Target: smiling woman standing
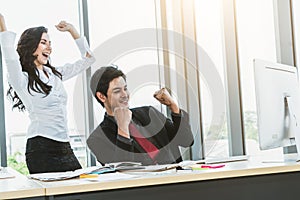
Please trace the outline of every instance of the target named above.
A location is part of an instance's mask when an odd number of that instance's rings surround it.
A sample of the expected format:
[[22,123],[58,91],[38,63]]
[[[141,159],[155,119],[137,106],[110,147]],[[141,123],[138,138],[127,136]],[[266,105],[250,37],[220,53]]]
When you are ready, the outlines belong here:
[[51,42],[46,28],[42,26],[30,28],[23,32],[17,44],[17,52],[14,48],[16,33],[7,30],[3,15],[0,14],[0,42],[3,58],[6,64],[8,73],[8,80],[10,87],[7,94],[13,100],[13,108],[17,108],[21,111],[27,110],[31,121],[27,132],[26,155],[26,161],[30,174],[38,173],[72,171],[81,168],[81,166],[74,154],[69,141],[66,113],[67,94],[62,83],[64,81],[78,74],[96,61],[85,38],[80,36],[72,24],[62,21],[56,26],[57,30],[64,32],[69,32],[75,41],[81,54],[81,59],[71,64],[66,64],[60,67],[54,67],[50,64],[49,59],[52,52]]

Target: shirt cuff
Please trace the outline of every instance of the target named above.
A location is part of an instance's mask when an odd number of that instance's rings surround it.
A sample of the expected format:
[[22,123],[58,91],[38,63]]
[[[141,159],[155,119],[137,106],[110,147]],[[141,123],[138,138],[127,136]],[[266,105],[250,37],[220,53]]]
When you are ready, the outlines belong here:
[[19,55],[18,55],[16,50],[14,46],[15,39],[16,37],[16,33],[9,31],[4,31],[6,32],[1,32],[0,37],[0,44],[3,51],[2,52],[3,58],[6,60],[14,60],[19,58]]
[[123,143],[128,144],[132,144],[133,140],[132,138],[127,138],[122,136],[118,134],[117,136],[117,140],[121,141]]
[[85,36],[81,37],[75,40],[75,41],[80,52],[82,57],[85,57],[86,55],[86,53],[90,53],[88,54],[93,55],[92,51],[91,51],[88,43]]
[[12,46],[13,48],[15,40],[16,36],[16,33],[15,33],[11,31],[3,31],[5,32],[1,32],[0,37],[0,42],[1,46],[5,47]]
[[171,115],[175,117],[182,117],[183,112],[182,112],[181,108],[179,112],[180,113],[173,113],[172,111]]

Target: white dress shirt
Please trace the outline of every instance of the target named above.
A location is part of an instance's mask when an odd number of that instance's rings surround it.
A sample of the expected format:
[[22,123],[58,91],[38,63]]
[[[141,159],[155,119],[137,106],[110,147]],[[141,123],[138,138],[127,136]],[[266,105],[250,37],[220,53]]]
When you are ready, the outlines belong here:
[[[60,67],[56,67],[56,70],[62,74],[62,80],[52,73],[51,69],[47,67],[43,69],[48,73],[48,78],[43,71],[39,69],[39,77],[45,84],[53,86],[50,92],[47,96],[41,93],[37,93],[31,90],[31,94],[29,93],[27,88],[28,82],[28,76],[26,72],[22,72],[22,68],[19,60],[19,56],[14,47],[16,35],[14,32],[6,31],[0,33],[0,41],[3,58],[7,67],[8,77],[8,81],[21,99],[27,110],[31,121],[27,133],[27,138],[31,138],[37,136],[41,136],[58,141],[65,142],[69,141],[67,122],[67,112],[66,108],[67,98],[67,94],[64,88],[62,81],[69,79],[78,74],[90,66],[96,61],[90,49],[85,37],[75,40],[81,54],[81,59],[72,64],[66,64]],[[87,52],[92,56],[89,58],[85,56]]]

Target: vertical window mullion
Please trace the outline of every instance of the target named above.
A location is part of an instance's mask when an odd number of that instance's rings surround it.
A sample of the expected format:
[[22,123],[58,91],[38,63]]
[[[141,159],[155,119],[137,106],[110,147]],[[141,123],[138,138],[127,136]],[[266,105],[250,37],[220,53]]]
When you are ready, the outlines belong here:
[[[93,97],[90,93],[89,90],[89,83],[91,76],[91,67],[90,67],[85,71],[84,71],[82,75],[83,81],[84,87],[83,85],[84,101],[84,109],[86,112],[84,113],[85,117],[85,128],[86,132],[86,134],[85,132],[86,139],[93,130],[94,126]],[[81,26],[80,28],[83,33],[83,34],[87,39],[88,43],[90,43],[89,34],[88,10],[88,7],[87,0],[79,0],[78,2],[80,6],[79,7],[79,14],[81,22]],[[96,164],[96,160],[94,156],[91,153],[88,148],[86,148],[87,164],[87,166],[95,166]]]
[[6,167],[7,165],[7,159],[6,142],[6,134],[5,123],[5,119],[4,100],[4,95],[3,72],[2,57],[1,48],[0,51],[0,83],[1,81],[0,88],[0,149],[0,153],[1,166]]
[[274,15],[276,39],[276,44],[277,62],[284,64],[290,65],[294,65],[294,55],[293,38],[292,19],[291,10],[291,6],[290,1],[288,1],[274,0]]

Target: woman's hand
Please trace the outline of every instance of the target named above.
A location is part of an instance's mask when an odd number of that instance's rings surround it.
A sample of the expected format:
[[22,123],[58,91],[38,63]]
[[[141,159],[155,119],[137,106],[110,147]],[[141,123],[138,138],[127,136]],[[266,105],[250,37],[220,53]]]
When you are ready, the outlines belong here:
[[[79,38],[80,38],[80,36],[76,29],[75,28],[72,24],[65,21],[60,21],[60,23],[54,26],[58,29],[58,30],[62,32],[66,32],[66,31],[70,33],[75,40]],[[89,57],[93,57],[87,52],[85,56],[91,58]]]
[[0,12],[0,32],[2,32],[7,31],[7,30],[4,17]]
[[80,36],[76,29],[75,28],[72,24],[65,21],[60,21],[62,22],[58,22],[60,23],[54,26],[58,29],[56,30],[58,30],[62,32],[66,32],[66,31],[70,33],[74,39],[78,39]]

